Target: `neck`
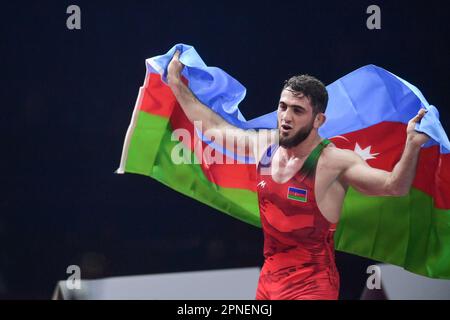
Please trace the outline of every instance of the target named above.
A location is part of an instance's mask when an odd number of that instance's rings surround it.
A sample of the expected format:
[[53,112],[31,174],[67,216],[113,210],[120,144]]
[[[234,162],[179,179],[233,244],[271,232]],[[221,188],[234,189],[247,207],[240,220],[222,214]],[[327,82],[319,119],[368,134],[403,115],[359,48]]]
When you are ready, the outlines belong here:
[[282,154],[286,156],[288,159],[291,158],[306,158],[318,144],[322,141],[322,137],[319,136],[317,132],[313,130],[307,138],[299,144],[297,146],[290,148],[281,147]]

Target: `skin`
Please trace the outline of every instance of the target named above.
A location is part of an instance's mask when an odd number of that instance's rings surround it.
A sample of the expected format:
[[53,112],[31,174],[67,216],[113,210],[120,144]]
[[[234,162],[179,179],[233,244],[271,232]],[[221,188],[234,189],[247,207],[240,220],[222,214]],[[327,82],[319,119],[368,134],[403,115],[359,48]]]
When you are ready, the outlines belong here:
[[[426,134],[420,133],[415,130],[415,125],[425,116],[426,110],[421,109],[416,116],[409,121],[407,128],[407,136],[404,150],[400,159],[391,172],[370,167],[358,154],[350,150],[338,149],[332,143],[324,149],[318,161],[316,173],[315,188],[316,201],[321,212],[330,223],[337,223],[339,219],[345,194],[349,186],[366,195],[388,196],[401,196],[408,193],[414,179],[421,145],[427,142],[429,138]],[[293,177],[301,168],[309,153],[324,139],[318,135],[318,130],[327,118],[324,113],[315,113],[310,99],[302,94],[294,93],[288,87],[281,92],[277,113],[280,145],[273,157],[271,172],[273,180],[278,183],[284,183]],[[268,138],[262,146],[258,140],[258,134],[266,134],[265,130],[255,131],[247,131],[234,127],[201,103],[181,80],[181,73],[183,66],[179,59],[178,50],[168,66],[168,84],[190,121],[202,121],[203,130],[216,129],[224,134],[233,130],[233,135],[238,137],[238,151],[254,157],[260,160],[262,154],[274,140]],[[295,146],[289,147],[283,146],[283,141],[288,141],[300,131],[311,129],[309,135],[301,142]]]

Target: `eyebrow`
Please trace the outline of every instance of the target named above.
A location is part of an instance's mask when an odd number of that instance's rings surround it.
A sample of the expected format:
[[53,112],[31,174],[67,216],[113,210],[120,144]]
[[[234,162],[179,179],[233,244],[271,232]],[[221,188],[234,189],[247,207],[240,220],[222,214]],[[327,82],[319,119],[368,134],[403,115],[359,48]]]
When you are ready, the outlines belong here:
[[292,107],[293,108],[299,108],[305,110],[306,110],[306,108],[300,105],[289,105],[282,101],[279,101],[279,104],[283,104],[283,105]]

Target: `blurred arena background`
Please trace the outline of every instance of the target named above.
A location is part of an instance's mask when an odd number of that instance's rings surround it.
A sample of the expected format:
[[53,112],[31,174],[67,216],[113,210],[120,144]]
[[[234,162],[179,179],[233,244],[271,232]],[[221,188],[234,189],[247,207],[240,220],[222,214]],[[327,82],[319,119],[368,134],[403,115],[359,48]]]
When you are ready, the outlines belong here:
[[[23,1],[2,3],[1,34],[1,120],[0,273],[0,299],[50,299],[58,281],[68,278],[66,270],[69,265],[80,265],[82,279],[235,268],[258,267],[263,263],[261,230],[245,224],[181,195],[146,177],[134,175],[114,175],[119,163],[124,138],[139,89],[144,79],[146,58],[164,53],[175,43],[181,42],[193,45],[208,65],[221,67],[247,87],[247,96],[240,108],[248,119],[275,110],[283,81],[294,74],[307,73],[316,76],[327,84],[363,65],[376,64],[415,84],[430,102],[439,108],[442,122],[447,132],[450,124],[449,89],[450,77],[448,7],[446,1],[257,1],[189,1],[128,1]],[[342,277],[340,299],[359,299],[367,279],[366,267],[375,262],[337,251],[337,263]],[[381,30],[370,30],[366,27],[367,7],[376,3],[381,9]],[[77,4],[81,10],[81,30],[67,30],[67,6]]]

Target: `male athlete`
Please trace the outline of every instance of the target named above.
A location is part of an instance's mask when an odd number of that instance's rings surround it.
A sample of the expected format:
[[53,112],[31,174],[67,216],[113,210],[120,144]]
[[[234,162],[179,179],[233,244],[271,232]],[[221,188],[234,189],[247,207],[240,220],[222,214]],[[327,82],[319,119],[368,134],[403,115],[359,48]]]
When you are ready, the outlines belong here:
[[408,123],[406,144],[401,158],[391,172],[370,167],[356,152],[335,147],[330,141],[319,136],[318,129],[326,120],[325,112],[328,96],[325,86],[314,77],[303,75],[290,78],[285,84],[281,93],[277,111],[278,131],[278,142],[270,140],[263,149],[257,147],[258,135],[265,131],[247,131],[234,127],[199,101],[181,80],[182,64],[177,50],[168,67],[168,84],[180,105],[191,122],[201,121],[203,130],[214,129],[224,133],[232,131],[234,136],[238,136],[237,142],[239,150],[245,150],[258,161],[258,183],[257,187],[261,220],[264,236],[264,264],[261,271],[256,295],[256,299],[337,299],[339,292],[339,277],[335,263],[333,238],[335,227],[339,219],[344,198],[349,185],[365,195],[390,196],[399,196],[407,194],[414,179],[420,148],[430,138],[425,134],[415,131],[415,126],[427,112],[423,109]]

